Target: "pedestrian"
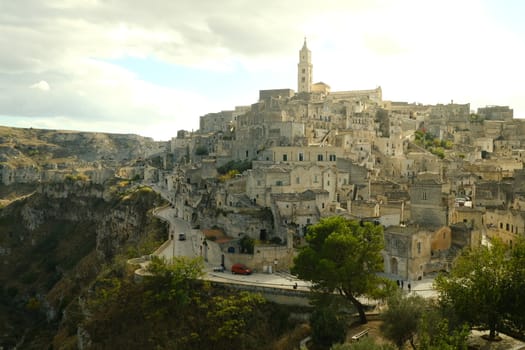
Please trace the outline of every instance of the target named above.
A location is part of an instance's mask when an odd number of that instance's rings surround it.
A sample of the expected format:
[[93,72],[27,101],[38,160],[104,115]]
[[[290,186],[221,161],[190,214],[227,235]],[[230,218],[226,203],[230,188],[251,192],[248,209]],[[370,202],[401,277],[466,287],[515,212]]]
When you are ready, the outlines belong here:
[[293,287],[293,289],[297,289],[298,287],[298,285],[296,281]]
[[407,287],[408,287],[408,291],[410,294],[411,290],[411,285],[409,281]]
[[397,282],[397,286],[400,287],[400,280],[395,281]]
[[401,289],[405,288],[404,287],[404,282],[405,281],[401,280]]

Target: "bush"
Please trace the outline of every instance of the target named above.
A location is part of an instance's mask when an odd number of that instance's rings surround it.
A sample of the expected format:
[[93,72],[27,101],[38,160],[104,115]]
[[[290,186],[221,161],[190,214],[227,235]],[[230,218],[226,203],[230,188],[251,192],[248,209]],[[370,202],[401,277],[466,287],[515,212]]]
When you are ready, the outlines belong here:
[[219,174],[224,175],[228,173],[233,170],[235,170],[239,173],[242,173],[247,170],[252,168],[252,162],[249,160],[240,161],[242,160],[236,160],[238,161],[230,161],[222,166],[217,168],[217,170]]
[[270,239],[270,243],[279,245],[282,244],[282,239],[279,237],[273,237]]
[[206,146],[202,145],[201,145],[197,147],[195,151],[195,154],[199,156],[203,156],[208,155],[208,148]]
[[330,346],[336,343],[342,343],[345,339],[345,321],[339,318],[332,308],[320,307],[313,312],[310,319],[310,323],[312,331],[312,339],[315,344],[324,347]]
[[253,254],[254,250],[255,241],[251,238],[247,236],[243,236],[240,241],[241,253]]

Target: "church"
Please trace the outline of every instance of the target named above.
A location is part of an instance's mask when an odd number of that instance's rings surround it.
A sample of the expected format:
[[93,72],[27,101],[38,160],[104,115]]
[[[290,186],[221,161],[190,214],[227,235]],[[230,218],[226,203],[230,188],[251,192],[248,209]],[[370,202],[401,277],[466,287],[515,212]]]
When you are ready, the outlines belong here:
[[381,104],[382,100],[382,91],[380,86],[375,89],[365,90],[343,91],[331,92],[330,86],[323,82],[312,83],[313,81],[313,72],[312,55],[311,50],[308,49],[306,39],[305,37],[303,45],[299,53],[299,58],[297,78],[297,94],[306,93],[316,95],[317,99],[328,98],[332,100],[349,100],[366,98],[376,103]]

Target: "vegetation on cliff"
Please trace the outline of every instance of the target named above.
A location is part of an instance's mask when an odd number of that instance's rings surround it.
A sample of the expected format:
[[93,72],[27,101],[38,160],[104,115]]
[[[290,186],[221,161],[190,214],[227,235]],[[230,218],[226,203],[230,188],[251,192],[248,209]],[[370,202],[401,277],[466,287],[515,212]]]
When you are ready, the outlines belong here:
[[434,135],[430,133],[423,129],[421,130],[416,130],[414,134],[415,134],[415,143],[429,151],[433,154],[437,156],[442,159],[445,157],[445,150],[449,150],[452,149],[453,145],[452,141],[446,140],[441,140]]
[[[3,262],[0,266],[0,324],[5,325],[0,338],[0,344],[9,349],[24,339],[23,348],[46,348],[63,320],[62,315],[108,264],[121,264],[126,258],[149,254],[158,247],[167,235],[166,225],[151,215],[151,209],[163,202],[157,194],[139,187],[128,187],[113,191],[109,190],[114,184],[96,185],[81,181],[52,184],[42,184],[36,192],[19,199],[0,209],[0,244]],[[13,188],[3,190],[13,193],[20,192]],[[123,217],[129,217],[133,220],[122,221]]]
[[44,185],[33,194],[14,202],[0,210],[0,247],[9,251],[0,267],[0,321],[2,331],[0,345],[6,348],[20,347],[26,349],[76,349],[81,345],[87,348],[107,349],[126,348],[201,348],[228,349],[233,348],[290,349],[308,332],[302,328],[293,329],[304,322],[290,320],[290,311],[303,311],[266,302],[258,295],[211,285],[199,279],[202,273],[202,261],[178,259],[172,266],[157,259],[149,266],[153,276],[137,284],[132,276],[134,268],[127,263],[128,259],[150,254],[161,244],[167,235],[167,225],[152,216],[152,208],[163,204],[157,194],[148,187],[117,181],[101,186],[77,179],[58,184]]
[[189,259],[179,258],[172,265],[156,258],[149,269],[153,276],[144,279],[142,283],[136,283],[130,278],[106,278],[95,283],[85,303],[90,316],[84,319],[82,327],[89,336],[89,346],[98,349],[132,348],[197,349],[265,348],[265,343],[273,341],[274,337],[268,337],[270,333],[279,334],[290,327],[281,327],[283,320],[272,325],[268,320],[276,315],[277,309],[266,303],[260,295],[214,287],[199,278],[202,273],[202,261],[198,259]]

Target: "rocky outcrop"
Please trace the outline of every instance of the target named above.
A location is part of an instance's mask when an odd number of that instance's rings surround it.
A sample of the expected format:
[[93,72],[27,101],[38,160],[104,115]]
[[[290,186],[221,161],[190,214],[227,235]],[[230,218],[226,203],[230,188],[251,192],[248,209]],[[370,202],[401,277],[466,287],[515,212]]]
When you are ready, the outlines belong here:
[[0,164],[0,184],[9,185],[16,183],[30,183],[39,182],[41,178],[41,169],[35,164],[30,164],[14,165],[5,163],[7,164]]
[[129,134],[116,134],[47,130],[10,128],[0,127],[0,184],[7,185],[19,183],[56,182],[63,181],[67,175],[80,173],[85,174],[93,181],[97,183],[102,183],[111,177],[119,167],[129,164],[133,164],[137,159],[144,159],[149,156],[166,152],[168,145],[163,142],[155,142],[150,138]]

